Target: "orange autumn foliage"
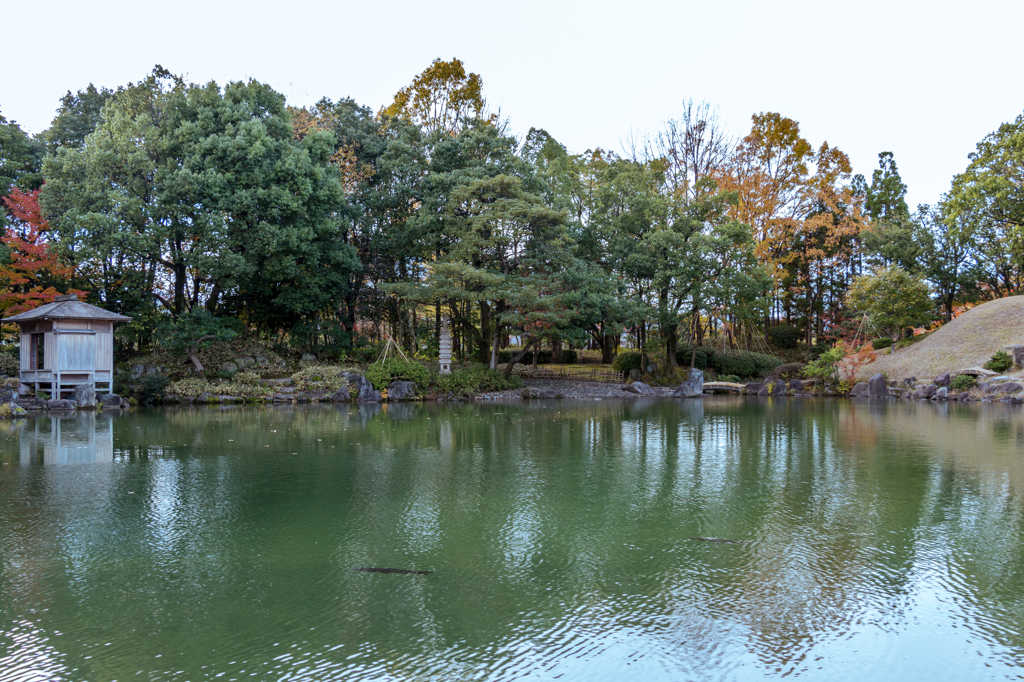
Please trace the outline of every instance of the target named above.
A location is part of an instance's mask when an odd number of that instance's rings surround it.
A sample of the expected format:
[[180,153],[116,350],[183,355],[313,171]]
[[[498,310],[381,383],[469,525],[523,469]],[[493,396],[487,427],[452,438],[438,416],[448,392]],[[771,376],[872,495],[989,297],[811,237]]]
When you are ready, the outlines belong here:
[[[70,278],[74,268],[62,264],[44,237],[50,227],[42,214],[38,201],[39,189],[26,193],[15,187],[8,196],[2,199],[13,220],[0,239],[10,252],[10,262],[0,265],[0,314],[8,316],[24,312],[53,301],[55,297],[64,293],[53,287],[54,281]],[[69,290],[65,293],[85,294],[77,290]]]

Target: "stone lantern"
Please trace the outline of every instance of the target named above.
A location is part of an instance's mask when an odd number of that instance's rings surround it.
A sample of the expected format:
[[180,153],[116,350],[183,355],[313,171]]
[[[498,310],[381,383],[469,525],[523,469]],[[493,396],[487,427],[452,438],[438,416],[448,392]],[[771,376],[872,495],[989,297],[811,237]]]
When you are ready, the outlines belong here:
[[452,348],[451,337],[447,318],[443,318],[441,327],[439,343],[439,350],[440,374],[451,374],[451,352]]

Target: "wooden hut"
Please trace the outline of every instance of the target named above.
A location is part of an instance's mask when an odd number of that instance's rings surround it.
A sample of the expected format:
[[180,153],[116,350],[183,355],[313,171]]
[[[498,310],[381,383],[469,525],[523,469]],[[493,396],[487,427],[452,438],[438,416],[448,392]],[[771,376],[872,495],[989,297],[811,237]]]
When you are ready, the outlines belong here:
[[20,381],[35,387],[36,391],[46,387],[55,399],[79,385],[92,384],[99,393],[99,384],[105,384],[106,393],[111,393],[113,386],[113,325],[117,322],[130,321],[130,317],[110,312],[78,300],[76,294],[57,296],[54,301],[27,312],[3,319],[2,323],[17,323],[20,327]]

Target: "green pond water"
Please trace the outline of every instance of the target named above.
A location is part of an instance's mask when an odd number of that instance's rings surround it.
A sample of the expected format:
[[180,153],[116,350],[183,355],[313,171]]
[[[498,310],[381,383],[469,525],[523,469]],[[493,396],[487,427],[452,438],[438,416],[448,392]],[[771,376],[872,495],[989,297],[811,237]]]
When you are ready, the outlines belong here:
[[[721,397],[695,401],[627,401],[156,410],[59,418],[45,417],[0,424],[0,680],[754,680],[787,676],[813,680],[983,680],[1024,678],[1024,410],[1014,406]],[[431,571],[428,575],[362,572],[361,566]]]

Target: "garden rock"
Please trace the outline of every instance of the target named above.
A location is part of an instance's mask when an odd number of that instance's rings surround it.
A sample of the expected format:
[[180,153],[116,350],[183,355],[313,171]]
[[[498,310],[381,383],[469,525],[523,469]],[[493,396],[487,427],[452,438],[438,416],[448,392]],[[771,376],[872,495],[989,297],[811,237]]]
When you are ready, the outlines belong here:
[[789,383],[789,387],[791,390],[799,392],[803,390],[805,386],[803,380],[799,379],[791,379]]
[[623,387],[623,390],[642,396],[653,396],[659,394],[656,390],[644,382],[634,382]]
[[106,409],[115,408],[119,408],[125,405],[127,403],[117,394],[107,394],[101,396],[101,406]]
[[382,397],[379,391],[374,390],[372,384],[364,375],[358,374],[349,374],[347,376],[350,387],[355,387],[355,402],[360,403],[376,403],[381,402]]
[[628,374],[628,380],[631,382],[639,382],[642,378],[642,373],[640,369],[631,369]]
[[676,398],[686,398],[701,397],[703,392],[703,371],[696,369],[690,369],[688,372],[688,378],[684,381],[673,391],[671,395]]
[[414,399],[416,396],[416,383],[409,381],[394,381],[387,386],[388,400],[403,400]]
[[877,373],[868,380],[869,397],[876,398],[883,398],[888,397],[888,387],[887,382],[883,374]]
[[999,385],[996,390],[1002,394],[1007,394],[1016,393],[1022,389],[1022,385],[1015,382],[1010,382]]
[[317,363],[317,359],[315,355],[308,353],[304,353],[301,357],[300,364],[305,365],[311,365]]
[[241,370],[248,369],[256,364],[256,360],[252,357],[240,357],[233,360],[234,364]]
[[867,397],[869,393],[869,387],[867,382],[858,382],[852,389],[850,393],[850,397]]
[[913,394],[913,398],[918,399],[930,399],[932,395],[934,395],[938,387],[933,384],[929,385],[917,385]]
[[141,364],[135,364],[130,368],[131,378],[136,379],[140,378],[144,374],[146,370],[145,366]]
[[93,409],[96,407],[97,399],[95,388],[92,384],[77,385],[74,390],[74,401],[79,409]]
[[71,400],[59,399],[46,400],[46,408],[52,411],[74,411],[76,408],[75,402]]
[[914,388],[916,385],[916,377],[909,377],[903,379],[903,385],[908,388]]
[[231,361],[228,361],[221,364],[220,369],[222,371],[230,374],[234,374],[238,372],[239,368],[237,364]]
[[940,386],[932,397],[931,400],[945,401],[948,397],[948,386]]
[[255,363],[260,366],[269,366],[270,364],[269,358],[264,354],[260,353],[256,353],[254,357]]
[[4,385],[6,386],[0,386],[0,403],[7,404],[14,404],[18,397],[18,392],[12,387]]
[[754,395],[758,394],[761,388],[762,384],[760,383],[747,383],[744,388],[744,393]]
[[947,372],[936,377],[933,381],[934,384],[938,386],[949,386],[950,381],[951,377]]

